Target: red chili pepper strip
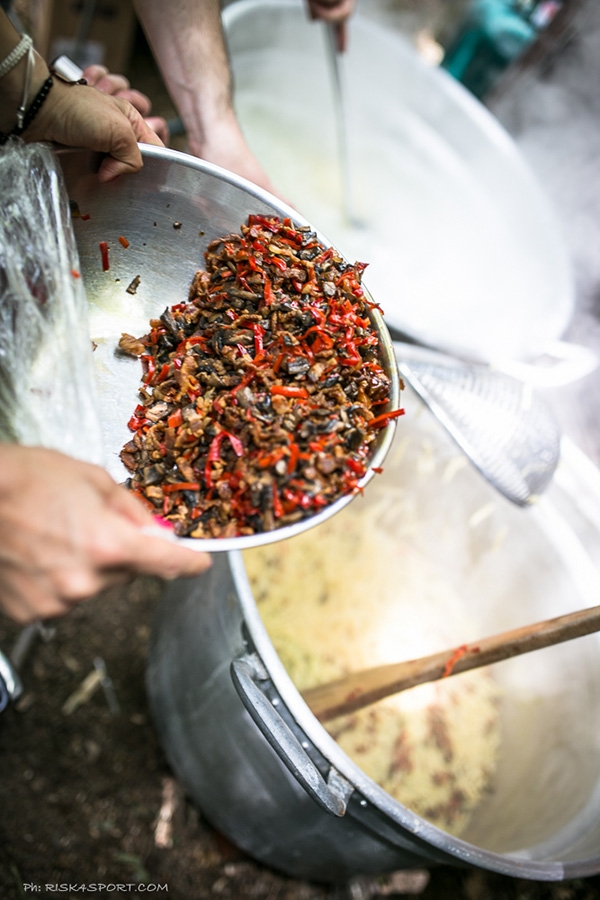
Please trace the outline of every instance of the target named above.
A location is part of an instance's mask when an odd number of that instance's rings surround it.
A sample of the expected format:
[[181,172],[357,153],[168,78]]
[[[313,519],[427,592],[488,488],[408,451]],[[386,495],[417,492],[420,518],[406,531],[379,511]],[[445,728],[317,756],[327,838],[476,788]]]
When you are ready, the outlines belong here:
[[271,256],[273,257],[268,257],[267,262],[272,265],[273,265],[277,268],[282,272],[287,272],[288,267],[286,262],[282,258]]
[[[318,326],[324,325],[327,320],[327,317],[324,311],[315,306],[307,305],[306,308],[311,314],[316,321]],[[305,337],[308,332],[306,332],[304,336]]]
[[302,509],[306,510],[311,508],[319,495],[313,496],[301,490],[293,491],[286,487],[282,492],[285,499],[289,502]]
[[275,300],[275,295],[272,289],[271,282],[266,275],[264,278],[264,299],[266,304],[268,305],[272,304]]
[[102,267],[102,271],[108,271],[110,267],[109,260],[109,256],[108,245],[106,241],[100,241],[99,246],[101,255]]
[[150,343],[154,345],[158,343],[159,336],[167,331],[165,328],[152,328],[150,332]]
[[401,408],[390,412],[384,413],[376,417],[368,422],[368,427],[383,427],[388,424],[389,420],[395,418],[404,414],[405,410]]
[[71,272],[72,277],[76,278],[80,278],[81,277],[80,272],[75,269],[72,269]]
[[197,482],[179,482],[181,483],[167,484],[163,485],[162,489],[164,493],[171,493],[184,490],[189,491],[198,491],[200,488],[200,484]]
[[226,431],[222,431],[212,439],[205,468],[205,481],[208,488],[213,486],[212,478],[211,463],[219,461],[222,441],[226,438],[228,438],[236,456],[240,457],[244,455],[244,447],[240,439],[234,435]]
[[252,328],[254,335],[255,354],[259,354],[263,349],[263,337],[265,333],[265,329],[258,323],[253,323]]
[[276,374],[278,373],[279,369],[285,358],[285,354],[284,353],[280,353],[276,359],[274,364],[273,365],[273,373]]
[[193,335],[186,338],[177,346],[176,350],[176,354],[184,354],[188,345],[190,346],[202,344],[206,345],[208,343],[206,338],[202,336],[198,335]]
[[258,465],[262,468],[267,468],[272,466],[280,460],[284,455],[284,449],[280,447],[261,457],[258,461]]
[[175,428],[179,427],[183,421],[183,417],[181,408],[179,408],[170,415],[167,420],[168,427]]
[[317,326],[312,326],[306,331],[302,337],[304,341],[309,334],[316,333],[319,338],[324,344],[325,348],[330,348],[334,345],[334,341],[326,331],[320,326],[316,325]]
[[168,363],[164,363],[161,368],[155,380],[156,384],[166,380],[170,372],[170,367]]
[[297,443],[291,441],[290,446],[290,455],[288,460],[287,469],[287,474],[291,474],[295,471],[299,457],[300,453],[299,447]]
[[317,265],[322,263],[331,258],[333,254],[333,248],[330,247],[325,250],[315,257],[313,261]]
[[231,389],[231,393],[234,394],[243,388],[248,386],[254,377],[255,373],[252,371],[246,373],[240,382],[235,387]]
[[244,455],[244,447],[242,441],[234,435],[228,432],[222,432],[229,440],[236,456],[241,457]]
[[248,217],[248,224],[250,225],[257,224],[274,233],[278,231],[279,227],[279,223],[264,216],[259,214],[255,214]]
[[284,510],[276,487],[277,486],[273,485],[273,513],[276,518],[280,518],[284,514]]
[[154,375],[156,368],[155,358],[150,355],[142,355],[141,358],[142,363],[146,366],[146,371],[143,376],[142,381],[147,384],[150,382]]
[[363,360],[356,347],[356,344],[352,341],[349,340],[345,342],[344,347],[345,352],[349,354],[348,356],[343,358],[339,355],[338,360],[339,364],[344,365],[362,365]]
[[318,342],[313,343],[313,350],[309,346],[307,342],[302,342],[301,345],[304,352],[310,363],[314,363],[315,359],[313,351],[316,352],[321,349],[321,346],[317,347],[314,345]]
[[119,236],[118,238],[119,242],[125,249],[129,247],[130,246],[130,242],[123,236]]
[[153,503],[143,494],[141,490],[132,489],[133,495],[151,512],[156,514],[156,509]]
[[138,431],[150,420],[133,415],[129,420],[127,424],[129,429],[132,431]]
[[309,395],[305,388],[293,386],[274,385],[270,387],[271,394],[276,395],[283,396],[288,398],[307,399]]
[[384,470],[383,467],[376,466],[372,466],[374,467],[371,467],[373,472],[374,472],[377,474],[382,474]]
[[448,660],[443,671],[442,678],[445,678],[451,675],[455,665],[468,651],[468,645],[460,645],[452,654]]
[[255,375],[255,371],[249,371],[242,379],[239,384],[232,388],[231,394],[236,392],[250,384],[253,379]]
[[364,475],[366,470],[364,464],[361,462],[356,460],[349,456],[346,460],[346,466],[353,472],[361,477]]

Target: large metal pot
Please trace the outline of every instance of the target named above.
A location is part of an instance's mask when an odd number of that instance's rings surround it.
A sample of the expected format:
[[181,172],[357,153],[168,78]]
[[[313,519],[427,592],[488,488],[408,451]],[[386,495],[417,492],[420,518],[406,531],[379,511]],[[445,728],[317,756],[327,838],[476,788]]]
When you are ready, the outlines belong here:
[[[491,794],[482,801],[462,839],[449,835],[397,802],[350,760],[312,714],[289,677],[266,632],[247,580],[241,554],[217,554],[211,570],[200,578],[171,584],[155,620],[147,674],[149,699],[158,732],[171,765],[209,821],[253,857],[294,877],[325,881],[342,880],[359,873],[376,873],[437,863],[468,864],[510,875],[541,880],[558,880],[600,872],[600,755],[598,751],[598,718],[600,707],[600,658],[597,635],[499,664],[491,670],[501,689],[502,751]],[[447,485],[441,476],[457,452],[444,431],[408,392],[408,411],[395,440],[414,439],[435,461],[435,469],[408,484],[431,552],[442,564],[464,542],[466,563],[458,575],[465,604],[476,621],[475,634],[482,636],[595,603],[600,580],[596,562],[600,545],[600,475],[568,442],[564,446],[563,463],[549,492],[533,509],[519,510],[496,495],[469,466]],[[506,536],[499,553],[479,553],[471,524],[474,512],[492,504],[495,524]],[[401,469],[392,471],[387,471],[366,492],[385,491],[404,477]],[[357,503],[339,515],[361,514]]]
[[[527,878],[558,879],[600,872],[600,803],[597,713],[600,701],[600,656],[595,636],[501,666],[496,677],[504,686],[502,759],[494,793],[479,811],[463,840],[450,837],[391,798],[349,760],[304,704],[267,636],[246,578],[241,555],[216,554],[212,569],[201,579],[172,583],[156,620],[148,668],[149,697],[160,738],[173,768],[210,821],[254,857],[293,876],[327,881],[434,862],[468,863]],[[111,374],[115,333],[145,327],[151,311],[175,301],[186,290],[206,240],[237,225],[241,210],[272,210],[274,199],[218,169],[167,150],[145,148],[145,170],[137,176],[100,187],[90,155],[70,151],[61,157],[70,197],[89,218],[75,221],[82,271],[90,299],[98,368]],[[482,635],[597,602],[599,579],[593,557],[600,558],[600,489],[597,472],[578,455],[566,452],[553,487],[536,508],[524,511],[505,504],[471,469],[446,508],[437,489],[414,493],[416,507],[430,512],[427,522],[449,525],[447,534],[462,534],[474,504],[496,503],[513,530],[512,553],[501,558],[501,572],[469,570],[470,610],[479,616],[478,634]],[[135,397],[137,369],[129,376],[107,378],[115,389],[101,398],[103,422],[117,423],[108,448],[108,468],[120,477],[115,447],[127,436],[122,413],[124,397]],[[429,416],[410,409],[401,433],[429,424],[432,444],[455,457],[456,447]],[[98,240],[112,241],[111,272],[101,272]],[[123,289],[136,274],[142,274],[141,289],[133,296]],[[393,476],[387,473],[368,487],[367,494]],[[445,546],[434,534],[429,546],[437,553]],[[128,237],[130,248],[119,248],[118,235]]]

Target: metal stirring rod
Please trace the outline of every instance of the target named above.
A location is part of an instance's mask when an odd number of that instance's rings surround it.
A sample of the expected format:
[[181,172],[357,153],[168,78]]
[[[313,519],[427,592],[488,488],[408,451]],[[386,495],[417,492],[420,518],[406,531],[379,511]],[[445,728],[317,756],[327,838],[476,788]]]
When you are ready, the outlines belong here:
[[338,140],[343,197],[343,208],[348,221],[352,226],[357,226],[359,222],[354,207],[350,168],[349,149],[349,136],[348,119],[346,105],[346,94],[343,76],[343,69],[337,47],[337,39],[335,25],[331,23],[325,23],[326,39],[329,60],[331,68],[334,103]]

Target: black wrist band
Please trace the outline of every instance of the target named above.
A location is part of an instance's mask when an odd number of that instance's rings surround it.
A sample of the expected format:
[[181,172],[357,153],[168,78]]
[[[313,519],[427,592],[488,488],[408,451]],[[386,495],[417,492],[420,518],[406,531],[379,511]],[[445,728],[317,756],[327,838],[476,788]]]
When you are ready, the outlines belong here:
[[17,124],[9,133],[4,133],[0,132],[0,145],[6,143],[9,137],[14,136],[19,136],[27,129],[34,119],[45,101],[53,84],[53,76],[49,75],[42,85],[40,89],[25,113],[21,127]]

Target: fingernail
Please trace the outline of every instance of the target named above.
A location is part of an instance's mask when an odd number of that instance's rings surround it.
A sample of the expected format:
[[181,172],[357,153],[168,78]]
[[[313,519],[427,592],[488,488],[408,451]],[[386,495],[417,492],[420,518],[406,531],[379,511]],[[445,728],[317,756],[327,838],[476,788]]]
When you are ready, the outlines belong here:
[[173,526],[171,522],[159,515],[154,515],[153,518],[157,525],[161,527],[166,528],[172,530]]

